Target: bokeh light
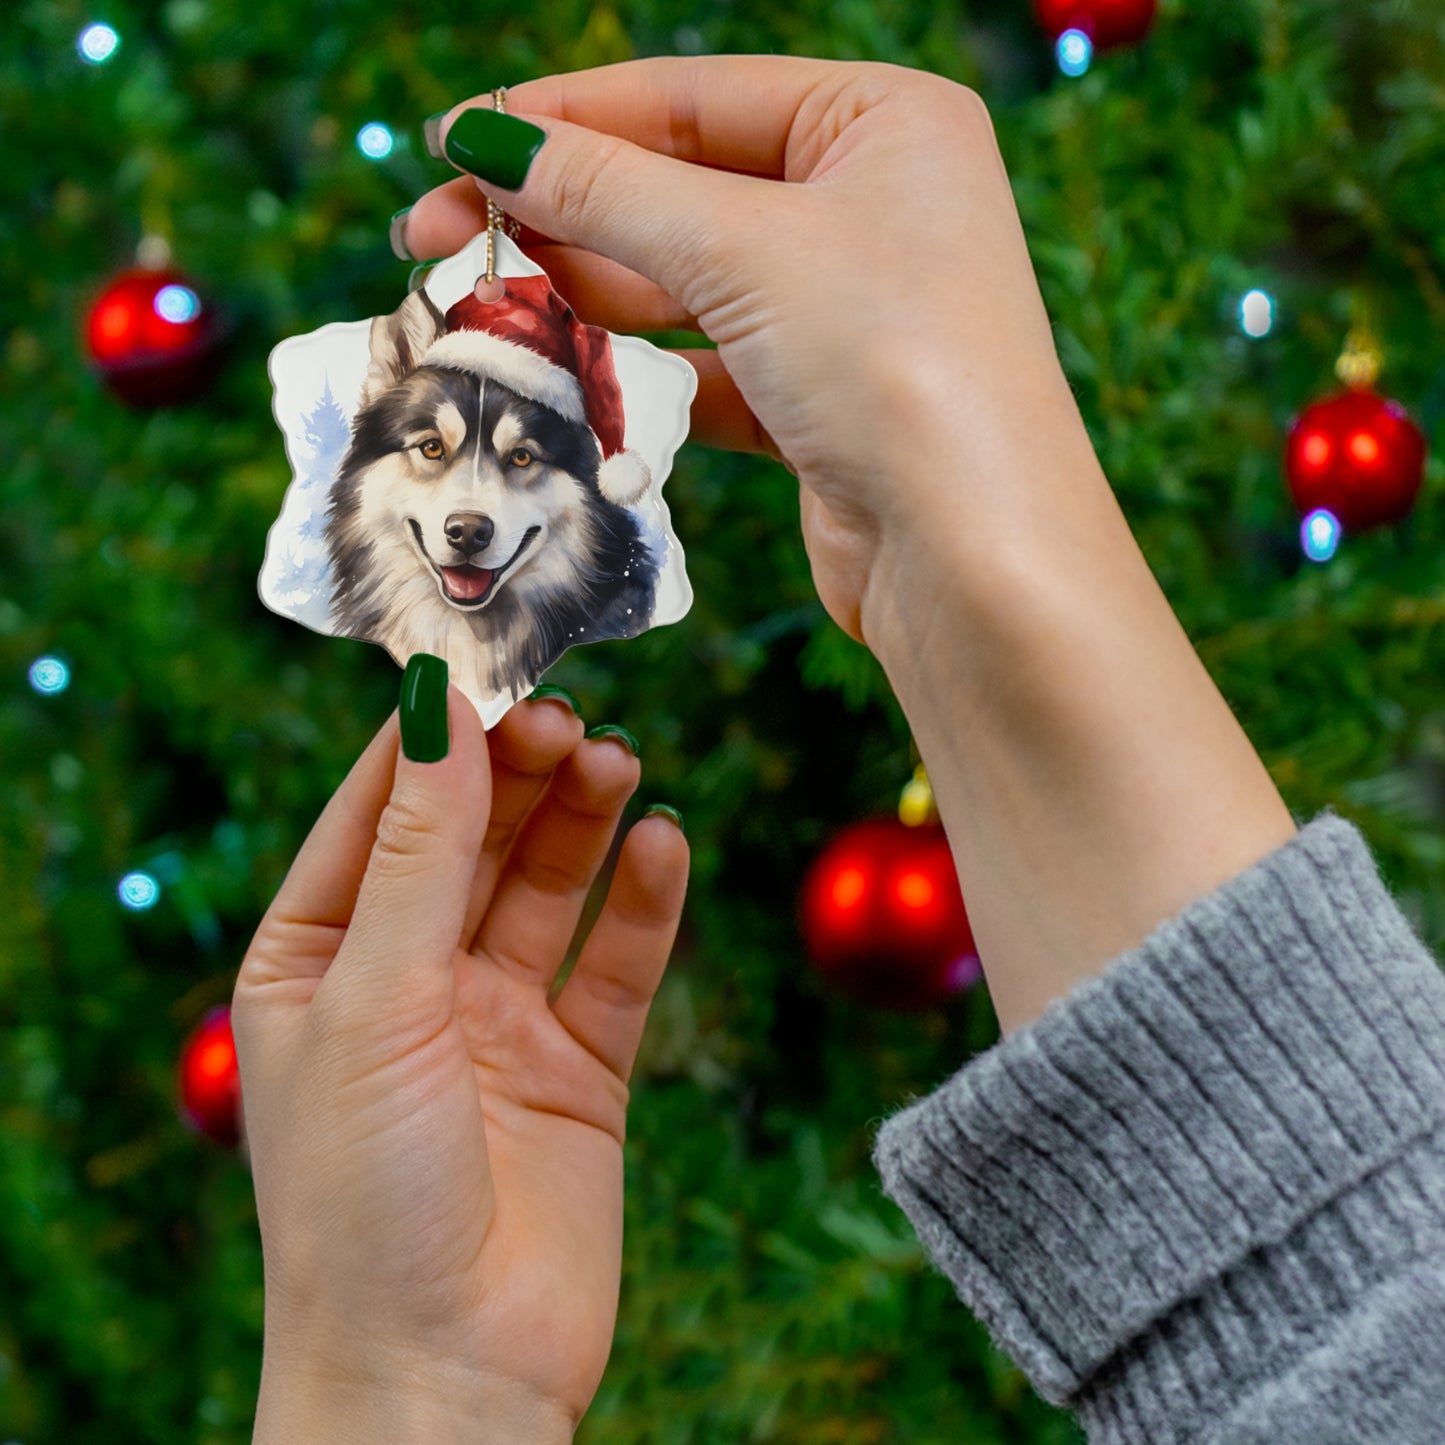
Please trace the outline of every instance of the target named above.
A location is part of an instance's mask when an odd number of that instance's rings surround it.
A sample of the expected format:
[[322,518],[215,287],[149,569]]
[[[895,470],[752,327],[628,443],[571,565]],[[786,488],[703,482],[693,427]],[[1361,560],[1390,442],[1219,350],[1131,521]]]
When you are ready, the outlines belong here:
[[240,1079],[229,1007],[221,1006],[210,1011],[185,1042],[181,1054],[178,1080],[183,1119],[188,1125],[228,1148],[239,1143],[241,1127]]
[[177,284],[170,284],[163,287],[157,292],[153,304],[156,314],[166,321],[175,324],[184,324],[195,319],[202,309],[200,300],[196,292],[189,287]]
[[1315,562],[1326,562],[1335,555],[1341,538],[1342,528],[1337,518],[1325,508],[1318,508],[1307,515],[1301,524],[1301,544],[1306,557]]
[[957,992],[974,984],[982,978],[982,968],[980,956],[975,952],[969,952],[959,956],[951,965],[946,976],[946,984],[950,992]]
[[846,867],[838,872],[833,882],[831,893],[832,900],[836,908],[843,911],[851,909],[861,902],[867,890],[867,875],[863,869],[856,867]]
[[1369,431],[1357,430],[1348,439],[1347,450],[1351,459],[1361,467],[1371,467],[1379,461],[1382,449],[1378,438]]
[[1245,334],[1257,338],[1268,335],[1274,325],[1274,300],[1268,293],[1259,289],[1253,289],[1244,295],[1240,303],[1240,325]]
[[1301,465],[1312,471],[1323,471],[1329,462],[1334,451],[1329,437],[1322,432],[1314,431],[1305,435],[1299,446]]
[[82,59],[93,65],[103,64],[113,56],[119,47],[119,36],[113,27],[104,23],[94,23],[84,28],[77,40],[77,50]]
[[915,910],[927,908],[933,903],[937,891],[931,878],[926,874],[917,870],[909,870],[896,877],[894,887],[895,895],[899,904],[905,908]]
[[70,669],[64,662],[54,657],[46,656],[38,659],[30,666],[28,676],[31,687],[37,692],[46,695],[54,695],[64,691],[70,683]]
[[1088,35],[1082,30],[1071,28],[1060,35],[1056,43],[1056,57],[1060,69],[1066,76],[1079,77],[1086,73],[1091,65],[1094,47]]
[[161,889],[156,879],[146,872],[134,871],[125,875],[118,884],[117,893],[121,903],[128,909],[135,911],[142,911],[150,908],[159,900]]
[[373,160],[381,160],[390,155],[395,145],[395,139],[390,128],[379,122],[369,122],[357,132],[356,143],[362,154]]

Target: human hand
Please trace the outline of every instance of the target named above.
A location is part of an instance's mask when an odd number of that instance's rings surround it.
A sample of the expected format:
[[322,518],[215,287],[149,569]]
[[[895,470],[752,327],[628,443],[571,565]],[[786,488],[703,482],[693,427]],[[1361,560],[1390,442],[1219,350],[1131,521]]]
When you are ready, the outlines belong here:
[[[803,533],[819,595],[834,619],[878,654],[924,758],[955,855],[994,1002],[1006,1030],[1025,1022],[1185,905],[1283,842],[1294,826],[1265,769],[1195,654],[1135,542],[1092,447],[1058,357],[990,120],[980,97],[938,77],[893,67],[768,56],[646,60],[530,82],[508,91],[508,112],[540,124],[547,136],[517,191],[463,177],[422,196],[408,216],[404,237],[415,255],[448,255],[485,225],[484,191],[524,225],[522,242],[585,319],[623,331],[696,326],[718,344],[716,352],[687,352],[701,379],[692,435],[721,445],[764,448],[785,459],[800,478]],[[482,96],[443,116],[439,133],[450,140],[466,108],[491,106]]]
[[[1083,469],[1103,480],[1057,355],[990,119],[977,94],[933,75],[890,66],[757,56],[645,60],[528,82],[508,90],[507,113],[540,124],[548,135],[517,192],[465,176],[422,196],[404,222],[412,255],[447,256],[486,226],[486,194],[524,225],[521,243],[586,321],[624,331],[698,328],[718,349],[682,351],[700,374],[692,436],[738,449],[762,449],[785,461],[800,479],[803,533],[821,600],[853,637],[886,644],[876,595],[917,584],[920,554],[965,532],[1000,548],[1017,535],[1023,514],[1051,526],[1059,487]],[[464,109],[492,106],[485,95],[452,110],[439,124],[444,142]]]
[[322,814],[259,928],[239,973],[232,1010],[265,1263],[266,1346],[255,1439],[568,1440],[595,1393],[611,1347],[620,1281],[627,1081],[679,921],[688,854],[680,829],[662,818],[644,818],[626,838],[606,902],[556,1003],[548,1001],[589,891],[641,770],[629,747],[612,738],[584,739],[582,721],[558,701],[522,701],[486,736],[468,699],[449,688],[450,751],[440,762],[416,763],[398,752],[398,718],[387,721]]
[[[990,990],[1005,1030],[1022,1024],[1181,908],[1278,845],[1294,827],[1271,779],[1190,645],[1132,536],[1098,460],[1061,367],[989,116],[978,95],[938,77],[893,67],[756,56],[645,60],[529,82],[508,91],[507,111],[542,126],[547,136],[517,191],[463,176],[421,197],[406,219],[404,238],[413,255],[449,255],[485,226],[487,194],[524,225],[521,242],[586,320],[623,331],[696,327],[718,344],[716,352],[684,352],[700,374],[692,435],[701,441],[772,451],[798,474],[804,538],[820,598],[836,621],[878,655],[920,748],[953,849]],[[492,102],[479,96],[441,118],[439,135],[454,142],[459,115]]]

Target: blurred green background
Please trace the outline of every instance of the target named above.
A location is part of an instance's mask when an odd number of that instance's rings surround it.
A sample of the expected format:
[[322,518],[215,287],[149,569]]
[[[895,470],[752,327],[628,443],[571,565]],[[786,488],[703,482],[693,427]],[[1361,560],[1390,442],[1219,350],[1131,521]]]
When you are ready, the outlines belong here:
[[[467,96],[543,73],[649,55],[768,50],[921,66],[978,88],[991,106],[1065,364],[1103,461],[1154,570],[1299,819],[1330,805],[1361,825],[1427,942],[1445,940],[1445,614],[1439,460],[1410,519],[1306,563],[1280,472],[1283,431],[1296,409],[1334,388],[1332,366],[1360,303],[1371,307],[1387,358],[1380,384],[1432,432],[1445,405],[1445,13],[1423,0],[1167,2],[1149,40],[1066,79],[1022,0],[551,0],[546,4],[253,0],[8,4],[0,31],[0,320],[0,1438],[36,1445],[247,1441],[261,1358],[261,1259],[247,1168],[177,1120],[174,1077],[180,1041],[230,990],[250,933],[324,800],[395,703],[399,671],[376,646],[319,637],[261,607],[255,576],[290,473],[271,413],[266,354],[284,336],[393,309],[408,277],[386,246],[387,217],[451,172],[424,155],[419,122]],[[620,721],[640,737],[646,801],[680,806],[696,853],[688,916],[634,1076],[621,1317],[610,1369],[579,1438],[585,1442],[991,1445],[1079,1438],[986,1341],[879,1188],[867,1152],[881,1116],[933,1088],[997,1035],[981,990],[922,1014],[891,1014],[840,996],[808,968],[793,919],[798,884],[817,847],[850,820],[891,809],[912,764],[908,730],[872,658],[829,624],[813,596],[796,524],[796,484],[776,466],[687,447],[666,488],[698,599],[686,620],[638,639],[573,649],[548,676],[579,694],[589,722]],[[147,233],[163,235],[232,331],[225,368],[199,402],[143,412],[120,405],[88,369],[80,332],[87,306]],[[1276,297],[1277,326],[1257,341],[1241,334],[1238,303],[1252,286]],[[115,26],[121,48],[99,67],[79,59],[76,36],[97,19]],[[115,887],[134,868],[163,881],[156,907],[128,914]],[[42,654],[68,663],[69,689],[43,697],[26,680]],[[373,120],[394,128],[395,150],[370,161],[354,139]]]

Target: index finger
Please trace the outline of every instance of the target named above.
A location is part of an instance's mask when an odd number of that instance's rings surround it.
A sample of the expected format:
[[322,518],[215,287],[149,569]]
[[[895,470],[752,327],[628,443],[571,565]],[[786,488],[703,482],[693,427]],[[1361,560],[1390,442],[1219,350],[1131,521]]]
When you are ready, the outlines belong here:
[[[843,63],[784,56],[651,57],[524,82],[507,89],[506,103],[509,113],[555,118],[628,141],[650,151],[702,165],[774,179],[789,178],[790,145],[804,137],[797,123],[821,90],[830,98],[857,70]],[[452,118],[465,106],[458,106],[442,123],[443,135]]]

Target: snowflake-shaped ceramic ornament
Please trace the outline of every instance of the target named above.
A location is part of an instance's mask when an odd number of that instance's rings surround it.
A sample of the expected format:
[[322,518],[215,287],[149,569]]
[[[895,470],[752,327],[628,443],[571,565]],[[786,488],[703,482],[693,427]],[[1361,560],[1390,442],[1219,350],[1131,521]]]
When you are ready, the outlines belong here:
[[391,316],[329,325],[279,344],[269,358],[276,414],[294,476],[268,538],[258,589],[266,606],[321,633],[376,641],[403,667],[415,651],[440,655],[489,728],[532,689],[560,652],[577,643],[630,636],[685,615],[693,596],[661,489],[688,428],[697,375],[687,363],[642,341],[582,324],[539,269],[505,236],[495,237],[499,286],[479,280],[487,264],[484,235],[438,266]]

